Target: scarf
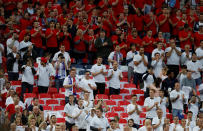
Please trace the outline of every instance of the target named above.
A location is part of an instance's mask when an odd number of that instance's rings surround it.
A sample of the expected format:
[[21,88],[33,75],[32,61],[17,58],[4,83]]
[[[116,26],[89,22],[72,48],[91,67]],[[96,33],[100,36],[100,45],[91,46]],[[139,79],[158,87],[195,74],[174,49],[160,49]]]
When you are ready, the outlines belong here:
[[[76,79],[75,81],[75,77],[73,78],[73,82],[70,75],[68,76],[69,80],[69,85],[73,85],[71,84],[75,83]],[[73,92],[73,95],[77,95],[76,92],[76,87],[74,86],[71,88],[68,89]]]

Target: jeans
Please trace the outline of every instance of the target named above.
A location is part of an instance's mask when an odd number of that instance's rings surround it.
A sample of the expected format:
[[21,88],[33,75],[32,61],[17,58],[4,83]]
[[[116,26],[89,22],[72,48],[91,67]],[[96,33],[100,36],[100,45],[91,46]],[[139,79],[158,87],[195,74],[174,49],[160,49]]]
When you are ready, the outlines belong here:
[[144,11],[146,15],[147,14],[151,11],[152,6],[147,4],[146,3]]
[[170,37],[170,33],[168,32],[163,32],[163,36],[166,40],[167,43],[169,43]]
[[200,85],[202,82],[201,76],[200,78],[195,79],[196,85]]
[[19,73],[12,72],[8,72],[8,80],[11,81],[17,81],[19,77]]
[[32,93],[33,89],[33,85],[30,84],[26,82],[22,82],[22,88],[21,97],[23,98],[24,93],[26,93],[26,89],[28,89],[28,93]]
[[58,93],[59,92],[59,88],[62,88],[63,86],[64,79],[55,79],[55,85],[57,89]]
[[95,90],[93,90],[94,98],[98,93],[99,90],[99,94],[104,94],[105,92],[105,83],[96,83],[98,82],[94,83],[97,85],[97,89]]
[[128,80],[129,84],[132,78],[134,73],[133,72],[134,68],[129,66],[128,67]]
[[180,120],[182,119],[181,114],[182,116],[183,110],[173,109],[172,108],[172,113],[173,117],[178,116]]

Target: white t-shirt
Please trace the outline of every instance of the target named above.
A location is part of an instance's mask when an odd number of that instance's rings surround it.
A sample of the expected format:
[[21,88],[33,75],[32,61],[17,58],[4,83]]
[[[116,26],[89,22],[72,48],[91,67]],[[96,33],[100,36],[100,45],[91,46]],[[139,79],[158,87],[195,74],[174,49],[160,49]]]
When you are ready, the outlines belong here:
[[160,50],[157,48],[153,50],[152,53],[152,58],[156,56],[154,55],[157,53],[159,53],[161,57],[162,54],[164,54],[164,50],[160,49]]
[[95,81],[91,79],[87,80],[88,79],[84,78],[79,82],[79,87],[84,89],[88,91],[89,93],[90,91],[89,100],[94,100],[93,89],[89,87],[89,85],[87,84],[89,84],[94,87],[96,87]]
[[[71,77],[70,76],[70,75],[66,77],[64,81],[63,86],[68,85],[72,85],[74,83],[74,79]],[[73,95],[73,88],[76,88],[72,86],[73,87],[65,89],[65,96],[68,97],[69,95]],[[78,83],[78,79],[75,78],[75,79],[76,87]]]
[[175,125],[177,124],[174,123],[171,123],[169,129],[169,131],[173,131],[176,126],[176,130],[178,126],[179,128],[180,124]]
[[88,101],[83,100],[83,106],[84,106],[86,110],[90,111],[93,107],[93,101],[89,101],[89,105],[88,106]]
[[[181,63],[182,65],[186,65],[187,63],[190,59],[188,59],[186,56],[186,53],[184,51],[181,56]],[[190,51],[189,56],[189,58],[193,57],[192,56],[192,53]]]
[[199,110],[198,103],[193,104],[192,102],[188,107],[188,110],[193,112],[193,120],[196,120],[196,118],[198,114]]
[[[19,72],[18,65],[18,60],[16,60],[13,65],[13,69],[12,72],[18,73]],[[13,55],[15,59],[17,54],[15,53],[13,53],[13,54]]]
[[90,126],[92,126],[96,128],[102,128],[102,130],[100,131],[107,131],[107,129],[105,128],[109,127],[109,124],[107,118],[103,116],[103,117],[100,118],[96,116],[94,118],[93,116],[92,122],[91,120]]
[[[166,117],[166,107],[167,101],[166,103],[167,99],[165,96],[164,98],[158,97],[160,102],[160,108],[161,108],[163,113],[163,117]],[[161,101],[162,99],[162,103]]]
[[86,117],[87,119],[87,113],[86,115],[85,109],[79,109],[78,107],[74,109],[76,110],[73,111],[73,116],[77,116],[80,112],[81,110],[82,112],[79,116],[79,117],[75,119],[75,125],[80,129],[87,129],[87,125],[88,123]]
[[[119,65],[121,61],[119,60],[123,58],[123,57],[122,53],[118,52],[117,55],[117,61]],[[111,52],[108,58],[110,60],[114,60],[114,56],[115,52],[114,50],[113,52]],[[112,64],[113,63],[109,62],[110,68],[112,68]]]
[[118,69],[115,71],[113,70],[115,69],[111,69],[108,71],[108,75],[109,77],[112,73],[113,71],[113,76],[112,77],[109,81],[109,87],[111,87],[115,89],[120,89],[120,83],[119,74],[122,78],[123,76],[122,75],[122,71]]
[[138,131],[147,131],[147,130],[146,126],[143,126],[139,128]]
[[133,67],[134,67],[133,59],[134,57],[137,53],[138,52],[134,52],[130,51],[127,53],[126,60],[132,59],[132,61],[128,63],[128,66]]
[[4,51],[4,46],[1,44],[0,43],[0,47],[1,49],[2,47],[3,51],[0,51],[0,63],[2,63],[2,55]]
[[161,76],[160,75],[160,74],[163,68],[163,60],[161,59],[158,60],[160,61],[153,60],[151,64],[152,67],[153,65],[153,71],[156,78]]
[[34,76],[32,72],[32,70],[30,66],[23,65],[22,68],[25,67],[25,69],[22,75],[22,82],[26,82],[32,85],[34,84]]
[[50,66],[46,65],[45,67],[41,65],[37,67],[39,68],[37,70],[38,80],[38,86],[43,86],[48,87],[49,86],[49,82],[50,80],[49,79],[52,74],[52,68],[51,70]]
[[[162,127],[163,129],[164,119],[166,118],[162,117],[161,122],[161,124],[155,129],[153,130],[156,131],[160,131],[161,129]],[[160,120],[158,117],[154,117],[152,121],[152,125],[156,125],[157,124],[161,121]]]
[[[135,66],[137,65],[134,65],[134,72],[142,74],[146,72],[147,68],[147,66],[145,66],[143,60],[139,65]],[[142,58],[142,56],[141,56],[138,54],[134,56],[133,62],[136,62],[134,61],[139,62]],[[148,59],[147,56],[144,56],[145,59],[148,63]]]
[[[181,126],[179,126],[175,128],[177,129],[175,130],[180,131],[185,131],[183,127]],[[188,127],[189,131],[192,131],[190,127],[189,128],[187,125],[186,130]]]
[[192,61],[187,62],[187,69],[189,70],[196,71],[192,73],[192,77],[193,79],[197,79],[201,77],[200,72],[199,73],[198,68],[201,69],[203,69],[203,67],[199,61],[197,60],[196,62],[192,62]]
[[[167,58],[167,65],[179,65],[180,63],[180,55],[179,57],[175,50],[173,50],[170,57]],[[171,47],[167,47],[169,48],[166,48],[165,53],[168,53],[171,49]],[[178,47],[176,47],[177,50],[181,52],[181,49]]]
[[[13,41],[13,39],[11,38],[9,38],[6,43],[7,45],[7,55],[12,52],[12,48],[9,47]],[[14,46],[16,46],[17,50],[18,51],[20,47],[19,48],[20,45],[18,41],[19,40],[15,40],[14,42]]]
[[[136,110],[133,114],[129,115],[128,116],[128,120],[131,119],[133,119],[135,124],[139,124],[138,125],[140,124],[140,119],[139,114],[136,113]],[[135,105],[133,104],[129,104],[127,107],[127,112],[130,112],[134,110],[135,109]],[[141,108],[138,104],[137,107],[138,105],[138,110],[141,111]]]
[[[146,88],[153,84],[154,82],[154,80],[153,75],[151,75],[149,74],[146,79],[145,81],[144,79],[144,89],[142,90],[146,91]],[[146,76],[148,74],[144,74],[142,77],[142,78]]]
[[25,128],[22,126],[16,126],[16,131],[25,131]]
[[188,102],[187,102],[189,98],[189,95],[192,90],[192,88],[188,86],[183,86],[182,89],[183,92],[186,100],[185,104],[188,104]]
[[[155,102],[159,102],[158,106],[160,106],[159,98],[158,97],[154,97],[154,99],[152,99],[149,97],[147,97],[144,102],[144,106],[147,107],[152,107],[153,106]],[[156,106],[154,106],[151,110],[146,112],[146,118],[153,118],[157,116],[156,110]]]
[[[24,40],[20,42],[19,49],[20,50],[27,47],[31,46],[32,44],[30,41],[26,42]],[[20,51],[21,57],[22,59],[23,57],[26,52],[27,51]]]
[[[200,47],[196,49],[196,53],[197,57],[199,57],[203,56],[203,49]],[[203,65],[203,58],[200,60],[199,60],[202,65]]]
[[[196,124],[195,120],[194,120],[190,121],[190,123],[189,128],[192,129],[196,126]],[[188,119],[186,119],[186,125],[188,125]]]
[[56,53],[55,54],[53,58],[53,61],[58,61],[58,55],[61,53],[64,55],[66,63],[67,65],[69,61],[70,63],[71,59],[70,56],[68,52],[65,52],[63,53],[60,51]]
[[174,91],[171,91],[170,95],[170,99],[174,99],[175,98],[179,95],[179,97],[175,102],[171,102],[172,104],[172,109],[184,110],[183,109],[183,103],[184,105],[183,101],[182,96],[184,93],[184,92],[180,90],[181,91],[172,90]]
[[[100,65],[99,67],[96,63],[95,65],[93,65],[91,69],[91,73],[95,73],[100,72],[101,69],[103,69],[103,72],[107,72],[105,65]],[[97,83],[105,83],[105,76],[102,74],[98,74],[98,75],[93,77],[94,81]]]
[[[77,104],[71,105],[68,103],[67,103],[64,108],[64,112],[68,114],[69,115],[73,116],[73,113],[72,115],[73,111],[79,106]],[[66,121],[72,124],[75,123],[75,119],[71,118],[66,116],[65,119]]]
[[[200,130],[199,126],[195,126],[192,131],[200,131]],[[202,129],[201,131],[203,131]]]

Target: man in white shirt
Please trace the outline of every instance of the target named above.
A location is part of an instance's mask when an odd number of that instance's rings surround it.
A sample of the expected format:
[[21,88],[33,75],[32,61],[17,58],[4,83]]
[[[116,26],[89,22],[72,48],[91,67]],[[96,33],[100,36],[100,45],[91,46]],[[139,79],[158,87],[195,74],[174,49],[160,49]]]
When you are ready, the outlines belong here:
[[93,90],[96,90],[97,88],[95,83],[93,79],[90,79],[90,72],[88,71],[86,71],[85,76],[79,83],[79,87],[80,87],[82,91],[83,89],[83,96],[85,92],[88,92],[90,96],[90,98],[88,99],[93,100],[94,100]]
[[152,119],[153,118],[157,116],[156,111],[157,108],[158,110],[160,107],[159,108],[160,104],[159,100],[160,102],[159,98],[154,96],[155,94],[155,90],[154,89],[150,89],[149,93],[149,97],[146,98],[144,102],[144,107],[145,107],[147,112],[146,113],[146,118]]
[[4,53],[4,48],[3,44],[0,43],[0,68],[2,68],[2,56]]
[[144,126],[142,126],[142,127],[137,130],[139,131],[153,131],[153,128],[151,124],[151,120],[150,119],[146,119],[145,122]]
[[105,92],[105,76],[107,75],[107,71],[105,65],[102,64],[102,57],[97,57],[97,62],[96,64],[92,66],[91,71],[91,73],[95,82],[97,86],[97,90],[94,91],[94,98],[98,92],[98,90],[100,94],[104,94]]
[[139,80],[140,84],[143,82],[142,79],[143,74],[147,71],[148,61],[147,55],[146,57],[144,54],[144,47],[140,47],[139,54],[135,55],[133,59],[134,65],[134,85],[135,83],[137,87],[138,86],[138,82]]
[[153,68],[154,74],[156,78],[160,77],[160,73],[161,75],[162,70],[165,66],[165,63],[163,61],[164,57],[159,55],[161,54],[157,52],[156,54],[155,52],[155,55],[152,61],[151,65]]
[[108,63],[109,61],[110,68],[114,68],[112,66],[114,62],[114,61],[118,62],[119,66],[120,65],[123,59],[123,56],[121,52],[120,54],[120,47],[121,46],[117,45],[116,44],[115,51],[111,52],[108,58]]
[[185,51],[182,53],[181,58],[181,65],[186,65],[189,60],[190,62],[192,55],[192,53],[190,51],[190,45],[185,45]]
[[169,131],[174,131],[172,130],[176,129],[179,125],[180,127],[179,120],[178,116],[174,116],[173,119],[173,123],[170,124],[170,126]]
[[195,52],[198,58],[198,59],[203,66],[203,40],[201,40],[200,45],[200,47],[196,49],[196,51]]
[[66,124],[67,127],[70,131],[72,127],[74,124],[75,126],[75,120],[73,115],[73,111],[77,108],[77,106],[74,102],[74,95],[70,95],[69,98],[69,102],[65,105],[64,110],[66,117],[65,116]]
[[145,88],[141,89],[145,91],[145,98],[149,96],[148,93],[149,95],[149,87],[155,82],[156,78],[153,71],[153,67],[149,66],[148,69],[147,73],[144,74],[142,78],[144,82],[144,87]]
[[39,93],[47,93],[49,85],[50,85],[51,76],[52,74],[52,70],[48,64],[47,66],[47,62],[46,58],[42,57],[41,58],[41,65],[38,66],[37,72],[38,80],[37,85],[38,83],[38,89]]
[[137,95],[132,95],[132,98],[131,96],[132,103],[127,106],[128,120],[133,119],[134,120],[134,124],[133,127],[139,129],[140,119],[139,115],[141,112],[141,107],[136,103],[137,101]]
[[166,118],[163,117],[163,113],[161,109],[159,109],[161,108],[157,109],[156,113],[157,111],[157,117],[154,117],[152,121],[152,123],[154,131],[160,131],[161,129],[162,127],[163,129],[164,119]]
[[201,73],[200,73],[203,69],[203,65],[200,65],[202,64],[198,61],[200,60],[197,60],[197,57],[195,53],[193,53],[192,56],[192,60],[188,62],[187,63],[187,69],[192,72],[192,78],[195,79],[196,85],[200,85],[202,82],[201,77]]
[[203,123],[202,125],[203,121],[203,118],[197,118],[197,124],[193,129],[193,131],[203,131]]
[[28,49],[29,48],[33,48],[32,45],[32,43],[28,40],[30,40],[30,36],[29,33],[28,33],[24,35],[24,40],[20,42],[19,47],[20,52],[22,59],[24,55]]
[[60,51],[56,53],[55,54],[52,61],[55,63],[56,62],[59,60],[58,57],[58,55],[62,53],[65,58],[66,66],[67,64],[67,69],[70,69],[71,61],[71,60],[70,56],[68,52],[65,52],[65,45],[60,45],[60,49],[59,47]]
[[118,63],[119,62],[115,61],[113,63],[113,69],[110,69],[108,72],[108,77],[107,77],[109,81],[109,95],[113,95],[114,94],[119,95],[120,93],[120,79],[121,81],[123,77],[122,75],[122,71],[118,69]]
[[178,118],[181,119],[183,111],[183,106],[185,101],[185,97],[183,92],[184,91],[180,90],[180,85],[177,81],[177,83],[175,83],[175,88],[174,90],[170,92],[170,97],[172,105],[172,111],[173,117],[176,116],[180,117]]
[[188,111],[187,114],[186,125],[191,129],[192,129],[196,126],[196,122],[197,121],[193,120],[193,112],[192,111]]
[[165,52],[167,57],[167,65],[170,71],[171,70],[173,73],[174,71],[175,77],[178,75],[179,71],[180,58],[181,54],[181,49],[178,47],[176,47],[175,39],[171,39],[170,42],[170,47],[166,48]]
[[27,64],[22,66],[22,89],[21,96],[23,99],[23,95],[26,91],[26,87],[28,89],[28,93],[32,93],[34,82],[34,76],[36,73],[35,68],[34,70],[33,64],[31,59],[28,59],[27,62]]
[[158,42],[157,44],[157,48],[152,51],[152,60],[155,60],[156,59],[155,54],[158,53],[159,53],[161,57],[164,57],[165,52],[164,51],[163,49],[162,51],[163,43],[162,42]]
[[187,127],[186,121],[187,120],[183,119],[182,118],[180,126],[177,126],[176,129],[178,131],[191,131],[191,129],[188,125]]
[[126,60],[128,65],[128,81],[130,84],[133,75],[134,67],[133,59],[134,57],[138,52],[136,52],[136,48],[135,44],[131,44],[130,46],[131,48],[131,52],[130,50],[127,54]]
[[107,131],[107,129],[109,126],[107,118],[103,115],[103,111],[102,108],[98,108],[97,110],[96,108],[96,116],[94,117],[93,118],[90,124],[90,129],[94,131],[94,130],[103,131]]
[[107,131],[121,131],[123,129],[119,129],[117,126],[117,124],[115,120],[113,119],[114,120],[110,120],[110,129],[109,127]]
[[8,39],[6,43],[7,45],[7,55],[12,52],[12,49],[14,45],[17,49],[18,52],[19,50],[19,44],[17,32],[13,32],[12,37]]
[[89,92],[85,92],[84,95],[83,106],[84,104],[85,110],[86,108],[89,112],[93,107],[93,100],[92,102],[89,98],[90,94],[89,96],[90,93]]
[[56,124],[57,120],[55,115],[52,115],[50,118],[50,125],[48,125],[46,130],[55,131]]
[[76,90],[78,87],[78,80],[76,78],[76,71],[73,69],[70,70],[70,75],[67,76],[64,81],[63,85],[65,89],[65,99],[67,104],[68,102],[68,97],[71,95],[75,95],[76,97],[77,93],[76,95]]

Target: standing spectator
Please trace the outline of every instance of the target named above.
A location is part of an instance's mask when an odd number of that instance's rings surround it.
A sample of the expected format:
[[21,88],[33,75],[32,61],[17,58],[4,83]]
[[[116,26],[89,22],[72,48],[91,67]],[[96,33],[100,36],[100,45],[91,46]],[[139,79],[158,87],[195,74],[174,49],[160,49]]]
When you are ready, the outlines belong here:
[[146,119],[144,125],[143,127],[142,125],[142,127],[137,130],[139,131],[152,131],[151,119],[150,121],[150,119]]
[[59,36],[59,40],[62,46],[63,44],[65,47],[65,51],[69,52],[70,53],[71,46],[72,42],[72,37],[70,33],[68,31],[67,25],[63,25],[62,28],[62,32],[60,32]]
[[192,55],[192,53],[190,51],[190,45],[185,45],[185,50],[182,54],[181,57],[180,61],[181,59],[181,65],[186,65],[189,60],[190,62]]
[[36,122],[36,126],[38,127],[44,120],[44,113],[40,111],[38,106],[34,106],[33,109],[32,113],[28,116],[28,123],[30,126],[32,118],[35,118]]
[[123,59],[123,56],[121,52],[120,51],[120,47],[121,46],[117,45],[116,44],[115,51],[111,52],[109,56],[108,55],[108,60],[110,67],[110,68],[114,68],[112,66],[114,62],[117,62],[119,66],[120,66]]
[[185,86],[192,88],[190,90],[192,91],[190,92],[189,92],[191,96],[191,92],[192,92],[193,95],[196,95],[196,83],[194,79],[192,77],[192,72],[188,70],[187,72],[187,76],[184,78],[183,79],[181,85],[182,89],[184,85]]
[[189,102],[188,103],[188,110],[191,111],[193,116],[192,115],[192,120],[196,120],[197,118],[197,117],[199,110],[199,102],[197,101],[198,97],[196,99],[196,96],[192,96]]
[[152,121],[152,124],[154,131],[160,131],[161,129],[162,128],[163,128],[164,121],[165,117],[163,117],[163,111],[161,109],[157,109],[156,111],[157,115],[157,117],[154,117]]
[[177,129],[175,128],[179,126],[180,126],[179,121],[179,117],[177,116],[173,116],[173,123],[170,124],[170,131],[173,130]]
[[60,54],[64,54],[63,55],[65,58],[65,62],[67,66],[67,67],[65,68],[70,69],[71,61],[69,53],[65,51],[65,45],[60,45],[60,49],[59,47],[60,51],[59,51],[56,53],[55,53],[52,61],[55,62],[57,62],[59,59],[58,55]]
[[161,57],[161,54],[157,52],[156,54],[155,52],[154,59],[151,64],[152,68],[153,66],[153,71],[156,78],[160,77],[161,71],[164,69],[165,65],[164,61],[162,60],[164,59],[163,54]]
[[28,59],[26,65],[23,65],[21,71],[22,69],[22,88],[21,97],[23,98],[24,93],[26,93],[26,89],[28,89],[28,93],[32,93],[33,89],[34,81],[34,76],[36,73],[35,68],[34,70],[33,64],[31,59]]
[[49,25],[50,26],[46,31],[45,36],[46,34],[47,43],[46,44],[48,52],[54,54],[57,52],[57,48],[58,46],[57,41],[57,37],[59,34],[59,30],[58,32],[55,28],[55,24],[54,21],[51,21]]
[[85,76],[80,82],[79,84],[82,91],[83,90],[84,91],[83,96],[84,98],[84,93],[88,92],[90,96],[89,95],[90,98],[88,99],[92,101],[93,99],[94,101],[94,96],[93,91],[97,89],[96,85],[94,80],[90,79],[90,72],[88,71],[86,71]]
[[182,88],[182,85],[183,79],[187,77],[187,66],[186,65],[182,65],[181,67],[181,71],[179,73],[177,77],[177,79],[179,82]]
[[98,108],[97,110],[96,108],[96,116],[94,117],[93,118],[90,124],[90,128],[91,130],[95,130],[106,131],[109,126],[107,118],[104,116],[103,115],[103,109],[102,108]]
[[161,109],[163,113],[163,117],[166,117],[166,110],[168,105],[168,101],[169,102],[167,97],[164,96],[164,90],[160,90],[159,92],[160,104],[160,109]]
[[203,40],[201,40],[200,45],[200,47],[195,50],[197,51],[195,51],[197,55],[199,62],[200,60],[201,65],[203,65]]
[[147,55],[146,57],[144,54],[144,47],[140,47],[139,52],[139,54],[135,55],[133,59],[134,65],[134,85],[135,83],[137,87],[138,85],[138,80],[140,84],[143,82],[142,79],[143,74],[147,71],[148,61]]
[[141,107],[136,103],[137,101],[137,95],[132,95],[131,99],[132,101],[132,103],[127,106],[128,120],[128,121],[132,119],[133,121],[133,128],[134,126],[137,130],[139,127],[139,122],[140,124],[139,115],[141,112]]
[[103,59],[103,63],[106,64],[107,64],[107,59],[109,55],[112,50],[113,45],[111,41],[107,36],[106,38],[106,32],[103,30],[101,30],[100,33],[99,39],[98,37],[95,42],[95,47],[97,50],[97,56],[101,56]]
[[192,78],[195,79],[196,85],[200,85],[202,82],[200,73],[203,69],[203,65],[200,65],[202,64],[198,61],[200,60],[197,60],[197,57],[195,53],[193,53],[192,56],[191,62],[190,60],[187,64],[187,69],[192,72]]
[[38,131],[38,127],[36,125],[36,121],[37,121],[35,117],[33,117],[29,119],[29,129],[33,131]]
[[44,35],[41,28],[41,26],[40,26],[38,21],[34,21],[33,24],[34,28],[30,31],[31,35],[31,41],[34,45],[34,49],[35,49],[39,57],[42,57],[44,52],[42,46],[43,46],[42,43],[42,38],[45,37],[45,33]]
[[3,59],[2,59],[4,52],[4,48],[3,44],[0,43],[0,68],[3,68],[2,63],[3,63]]
[[24,40],[20,42],[19,48],[21,56],[22,59],[24,55],[27,51],[28,49],[29,48],[33,48],[32,45],[33,44],[29,41],[30,39],[30,34],[28,33],[24,35]]
[[127,54],[126,61],[128,65],[128,81],[130,84],[133,75],[134,65],[133,60],[134,56],[138,53],[136,50],[136,48],[135,44],[131,44],[130,46],[131,48],[131,52],[130,50]]
[[193,118],[193,112],[192,111],[188,111],[187,113],[186,126],[190,128],[191,129],[193,129],[196,125],[195,119],[194,121]]
[[17,81],[19,77],[19,70],[21,63],[20,59],[20,55],[17,51],[17,50],[16,46],[13,46],[12,48],[12,52],[8,54],[7,60],[7,64],[8,78],[9,81]]
[[38,89],[39,93],[47,93],[49,85],[50,86],[51,86],[50,83],[51,79],[52,71],[49,65],[47,65],[47,61],[46,58],[42,57],[41,58],[41,63],[39,64],[42,64],[38,66],[37,73],[36,75],[38,76],[38,80],[37,85],[38,83]]
[[155,90],[154,89],[150,89],[149,92],[149,97],[146,98],[144,102],[144,107],[145,107],[147,112],[146,113],[146,118],[151,119],[157,116],[156,111],[156,109],[159,109],[160,103],[159,104],[159,99],[156,97],[154,97],[155,93]]
[[161,57],[164,57],[165,55],[165,53],[163,49],[162,50],[163,46],[163,42],[158,42],[157,44],[157,48],[155,48],[152,52],[152,60],[155,60],[156,59],[155,56],[156,53],[159,53]]
[[120,79],[121,81],[123,77],[122,75],[122,71],[118,69],[118,63],[119,62],[115,61],[113,63],[113,69],[110,69],[108,72],[108,77],[107,77],[109,80],[109,94],[112,95],[114,94],[119,95],[120,93]]
[[66,76],[66,72],[67,66],[65,60],[65,56],[64,58],[63,54],[59,54],[58,57],[58,61],[56,61],[54,66],[56,71],[55,76],[55,85],[57,89],[58,93],[59,92],[59,88],[62,88],[63,86],[64,80]]
[[96,64],[92,66],[91,71],[91,73],[95,82],[97,86],[97,88],[94,92],[93,91],[94,95],[95,98],[96,94],[98,94],[98,90],[100,94],[104,94],[105,92],[105,76],[107,75],[107,71],[105,65],[102,64],[102,60],[103,61],[102,57],[97,56],[99,57],[97,57],[97,62]]
[[69,102],[65,105],[64,110],[66,117],[66,126],[70,131],[73,125],[74,126],[75,125],[75,121],[72,112],[73,114],[73,112],[77,107],[77,106],[74,102],[74,95],[69,95]]
[[183,92],[184,91],[180,90],[180,85],[177,81],[177,83],[175,83],[175,88],[174,90],[170,92],[170,98],[172,105],[172,112],[173,116],[178,116],[179,118],[180,119],[181,119],[183,111],[183,105],[185,101],[185,97]]
[[175,40],[176,39],[171,39],[170,42],[170,47],[166,48],[165,52],[167,57],[167,66],[169,69],[170,70],[174,72],[175,73],[175,77],[178,75],[179,71],[180,58],[181,54],[181,49],[178,47],[176,47]]
[[182,119],[181,122],[180,126],[176,127],[175,131],[176,130],[180,130],[180,131],[184,130],[189,131],[191,130],[189,126],[186,124],[186,120],[184,119]]
[[20,45],[19,44],[17,32],[13,32],[12,37],[7,40],[6,42],[7,48],[7,55],[12,52],[14,45],[16,48],[17,53],[19,51],[19,47]]
[[65,89],[65,100],[67,104],[68,102],[69,96],[72,95],[76,95],[76,88],[78,88],[78,82],[79,82],[76,78],[76,71],[73,69],[70,70],[70,75],[68,75],[65,79],[63,83],[63,85]]
[[129,130],[133,131],[137,131],[137,129],[133,127],[134,125],[134,120],[133,119],[129,119],[128,122],[128,124],[125,128],[124,126],[124,131],[129,131]]
[[55,115],[52,115],[50,118],[50,125],[48,125],[46,129],[48,130],[52,130],[55,131],[56,124],[57,120]]

